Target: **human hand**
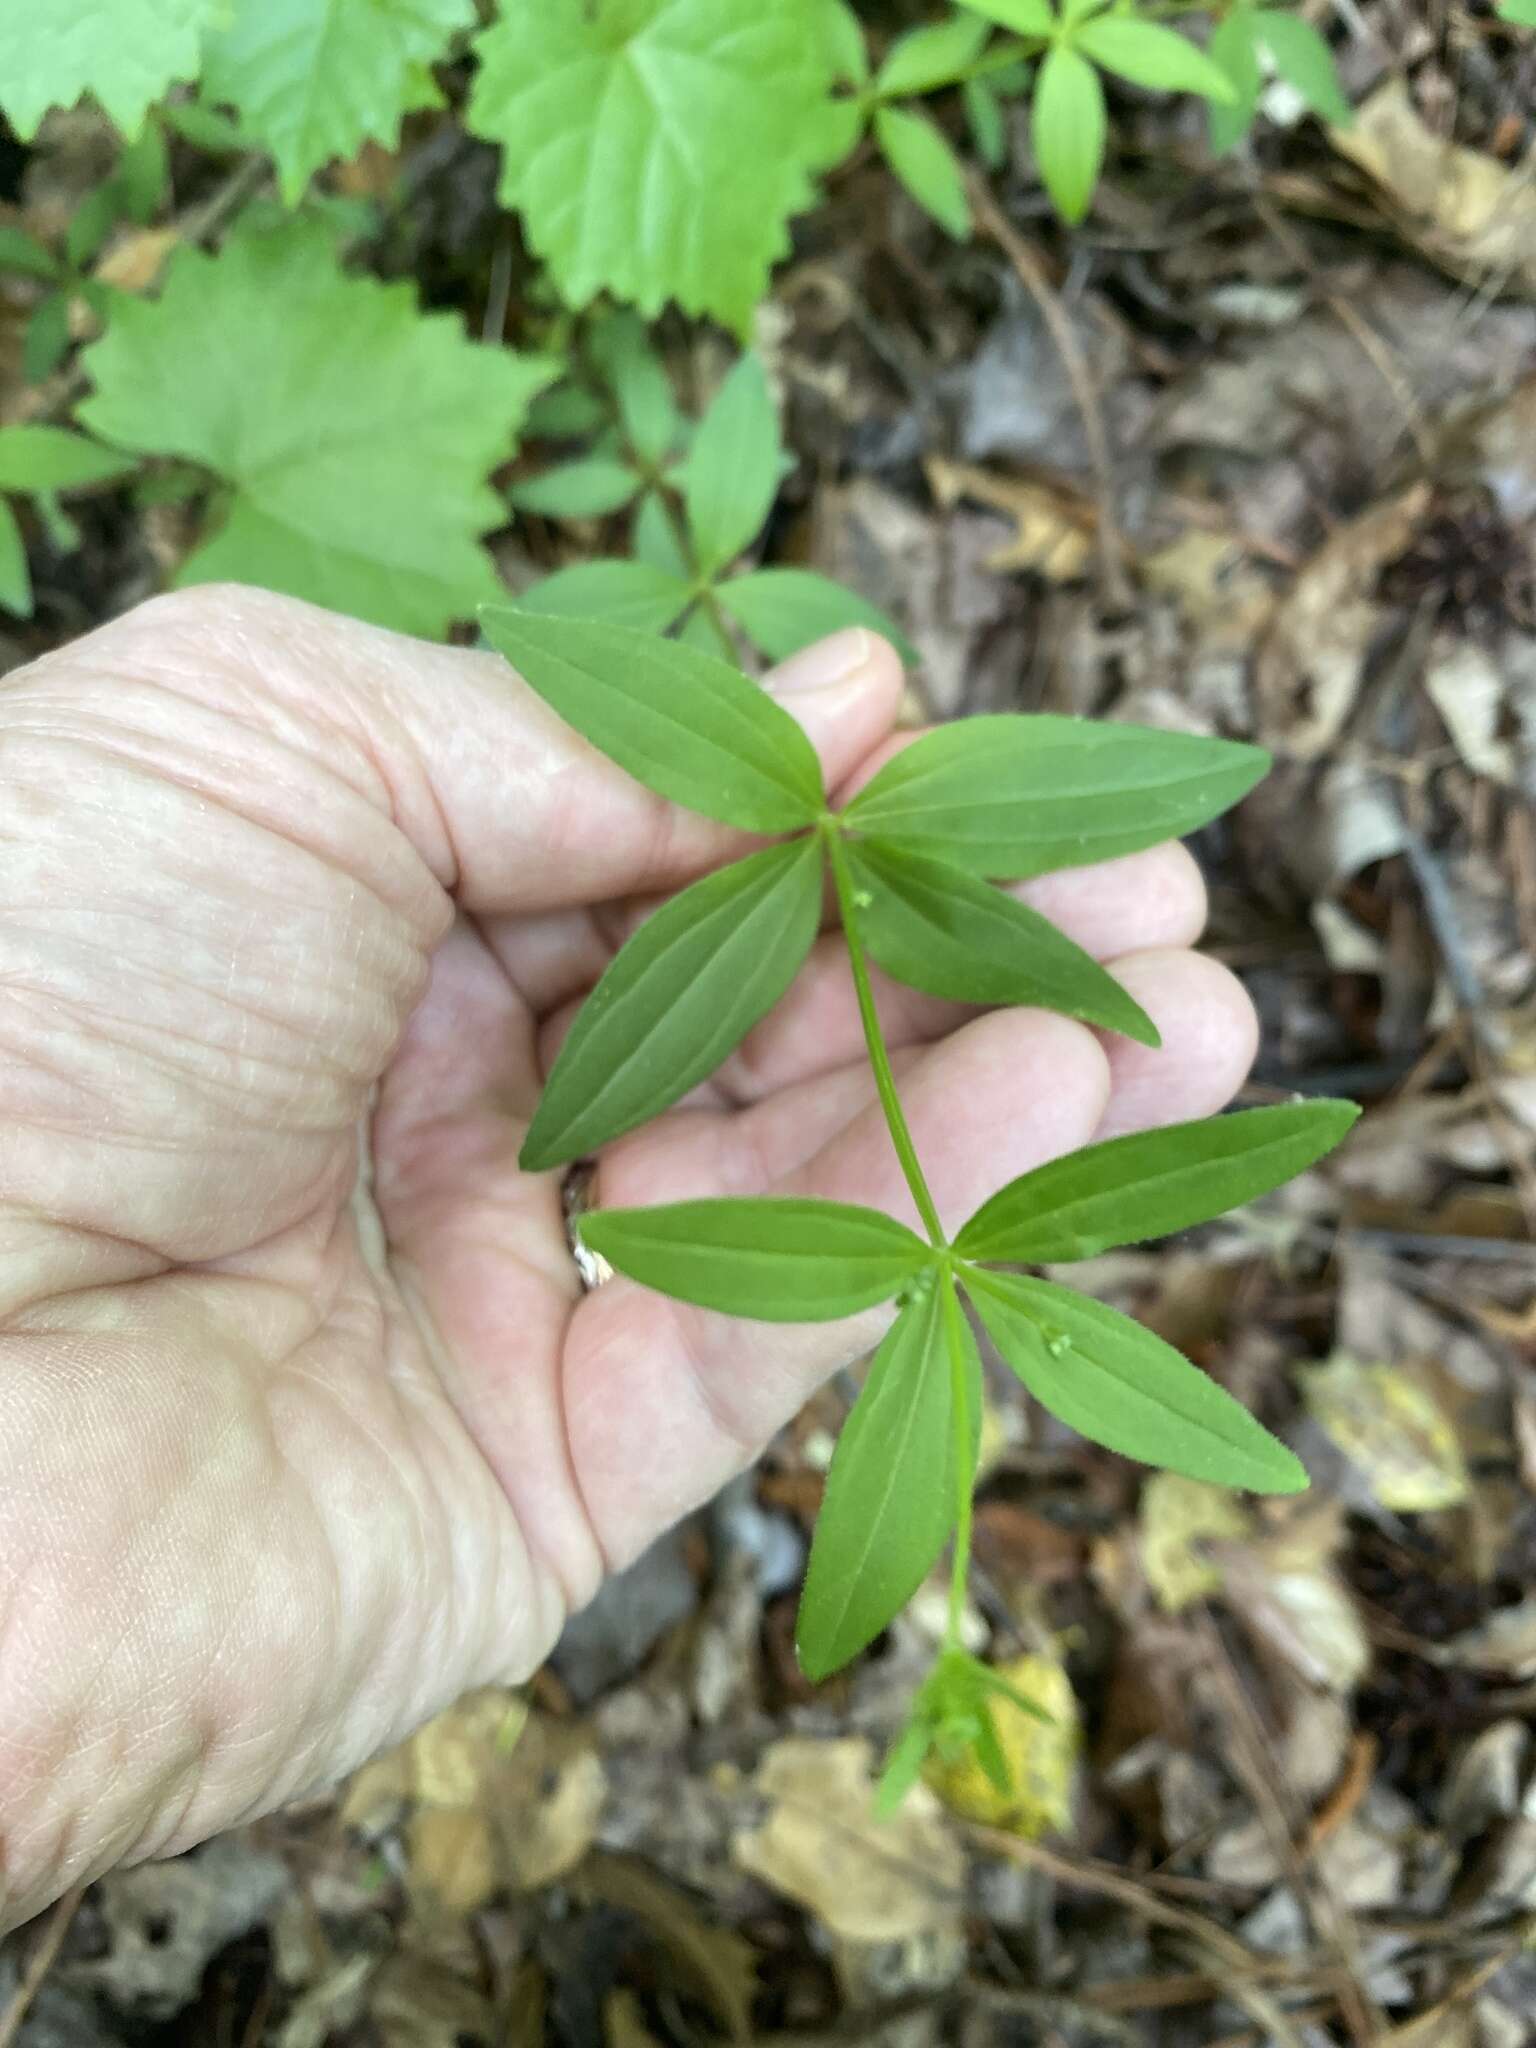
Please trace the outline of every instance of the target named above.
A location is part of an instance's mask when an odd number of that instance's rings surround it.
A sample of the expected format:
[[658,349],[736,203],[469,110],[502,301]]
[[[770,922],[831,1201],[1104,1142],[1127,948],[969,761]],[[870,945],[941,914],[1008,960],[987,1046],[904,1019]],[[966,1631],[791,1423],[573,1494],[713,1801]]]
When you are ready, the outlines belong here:
[[[813,1327],[741,1325],[615,1281],[585,1296],[567,1246],[558,1175],[522,1175],[516,1155],[555,1043],[643,903],[737,851],[733,836],[648,794],[568,731],[495,657],[427,647],[266,594],[216,588],[159,600],[0,683],[0,1928],[114,1861],[174,1851],[328,1783],[478,1682],[526,1677],[603,1576],[745,1465],[823,1378],[876,1340],[882,1315]],[[886,983],[879,994],[914,1134],[947,1223],[1018,1173],[1094,1137],[1218,1109],[1247,1071],[1255,1024],[1238,984],[1195,953],[1205,899],[1188,854],[1172,847],[1025,885],[1021,892],[1113,968],[1162,1029],[1159,1053],[1038,1011],[966,1012]],[[603,1155],[596,1192],[604,1206],[778,1190],[871,1203],[915,1221],[872,1090],[844,955],[829,935],[785,998],[702,1092]],[[858,631],[796,658],[768,683],[815,741],[832,788],[866,776],[889,749],[901,681],[890,650]],[[368,1132],[373,1189],[359,1188],[359,1133]]]

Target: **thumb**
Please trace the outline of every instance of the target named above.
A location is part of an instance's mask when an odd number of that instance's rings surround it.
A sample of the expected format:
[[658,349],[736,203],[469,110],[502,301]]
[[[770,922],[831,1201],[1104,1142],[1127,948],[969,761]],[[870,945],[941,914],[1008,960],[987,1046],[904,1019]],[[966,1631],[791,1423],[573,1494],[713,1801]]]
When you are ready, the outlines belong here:
[[[491,913],[551,908],[675,886],[750,843],[729,829],[686,813],[645,789],[564,724],[499,656],[426,644],[274,594],[234,586],[208,586],[153,601],[102,631],[102,653],[122,667],[136,641],[143,670],[196,677],[199,693],[212,698],[237,692],[243,714],[291,747],[295,740],[325,769],[343,774],[391,815],[440,883],[470,912]],[[891,730],[899,704],[902,672],[891,647],[862,628],[851,628],[790,659],[764,684],[798,720],[817,749],[829,788],[844,781]]]

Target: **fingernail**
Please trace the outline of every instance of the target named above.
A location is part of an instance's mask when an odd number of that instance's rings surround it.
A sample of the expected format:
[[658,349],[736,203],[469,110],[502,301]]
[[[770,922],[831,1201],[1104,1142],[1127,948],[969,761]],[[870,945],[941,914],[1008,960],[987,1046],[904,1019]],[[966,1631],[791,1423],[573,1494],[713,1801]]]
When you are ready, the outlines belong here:
[[805,694],[842,685],[868,664],[872,642],[872,635],[863,626],[844,629],[788,658],[766,677],[766,688],[776,697]]

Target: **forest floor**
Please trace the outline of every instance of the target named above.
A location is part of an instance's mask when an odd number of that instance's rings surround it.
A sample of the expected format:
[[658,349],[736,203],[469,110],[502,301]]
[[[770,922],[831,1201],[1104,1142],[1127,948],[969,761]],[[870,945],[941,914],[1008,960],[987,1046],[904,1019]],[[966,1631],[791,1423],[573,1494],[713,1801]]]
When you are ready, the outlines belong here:
[[[851,1676],[813,1692],[792,1658],[794,1592],[847,1385],[828,1387],[727,1496],[655,1548],[587,1612],[525,1693],[478,1695],[328,1801],[100,1885],[0,1949],[0,2040],[9,2048],[273,2048],[765,2043],[1048,2048],[1518,2048],[1536,2040],[1536,230],[1536,55],[1494,60],[1483,14],[1350,3],[1343,66],[1361,117],[1331,137],[1275,98],[1254,157],[1211,170],[1182,109],[1123,104],[1121,170],[1080,232],[1061,233],[1024,166],[997,176],[973,243],[951,244],[873,167],[848,171],[803,226],[758,327],[796,458],[768,554],[839,574],[896,615],[918,650],[911,716],[1042,708],[1260,739],[1277,757],[1271,780],[1196,846],[1213,891],[1212,949],[1245,979],[1264,1025],[1249,1101],[1348,1093],[1367,1111],[1344,1155],[1257,1209],[1164,1246],[1073,1269],[1217,1374],[1299,1450],[1317,1481],[1309,1496],[1253,1508],[1085,1448],[994,1375],[977,1528],[974,1635],[1055,1718],[1004,1726],[1020,1788],[1011,1806],[967,1778],[918,1792],[889,1826],[870,1818],[870,1771],[929,1652],[940,1603],[923,1598]],[[500,228],[473,148],[419,176],[379,258],[480,317],[473,257]],[[4,653],[11,663],[144,595],[158,571],[156,510],[131,530],[105,527]],[[604,533],[526,521],[498,545],[510,581],[602,549]],[[725,349],[664,324],[659,338],[683,388],[708,389]]]

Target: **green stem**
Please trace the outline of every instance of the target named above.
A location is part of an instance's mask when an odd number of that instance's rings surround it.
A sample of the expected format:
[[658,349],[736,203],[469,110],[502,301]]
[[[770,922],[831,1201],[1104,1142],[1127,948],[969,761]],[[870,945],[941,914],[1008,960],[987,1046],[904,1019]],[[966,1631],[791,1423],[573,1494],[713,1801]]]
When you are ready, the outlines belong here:
[[823,834],[836,893],[869,1058],[890,1136],[916,1207],[933,1245],[943,1250],[948,1244],[902,1109],[879,1021],[859,924],[859,907],[841,829],[834,818],[823,823]]
[[940,1284],[944,1287],[944,1316],[951,1382],[952,1423],[957,1495],[957,1508],[945,1640],[945,1649],[961,1648],[972,1537],[972,1421],[970,1413],[970,1382],[965,1348],[963,1318],[952,1271],[945,1271]]

